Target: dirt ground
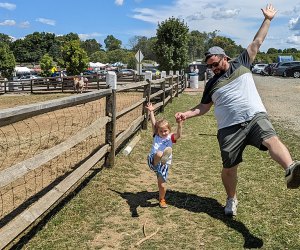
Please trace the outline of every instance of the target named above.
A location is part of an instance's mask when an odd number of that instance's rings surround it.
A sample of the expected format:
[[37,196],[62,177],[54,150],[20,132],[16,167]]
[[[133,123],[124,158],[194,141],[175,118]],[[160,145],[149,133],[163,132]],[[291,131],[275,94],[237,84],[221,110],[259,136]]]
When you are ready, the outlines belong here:
[[287,78],[268,76],[264,76],[256,75],[254,76],[257,86],[257,88],[261,96],[267,110],[269,114],[270,118],[281,123],[283,127],[290,129],[300,136],[300,110],[299,105],[300,83],[300,78]]

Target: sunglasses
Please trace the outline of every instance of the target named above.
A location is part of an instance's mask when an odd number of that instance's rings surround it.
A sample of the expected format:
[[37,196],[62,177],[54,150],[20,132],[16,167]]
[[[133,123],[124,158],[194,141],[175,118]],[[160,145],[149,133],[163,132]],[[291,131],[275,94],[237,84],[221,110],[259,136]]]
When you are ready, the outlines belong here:
[[214,67],[218,67],[220,63],[223,58],[219,58],[221,59],[217,62],[213,62],[212,64],[208,64],[206,65],[208,69],[209,68],[210,69]]

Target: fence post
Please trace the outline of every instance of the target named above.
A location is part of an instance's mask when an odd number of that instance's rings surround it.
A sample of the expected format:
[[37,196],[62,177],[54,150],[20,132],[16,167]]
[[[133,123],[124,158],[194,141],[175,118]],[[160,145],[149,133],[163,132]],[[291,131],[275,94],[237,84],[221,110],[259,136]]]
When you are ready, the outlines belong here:
[[188,75],[186,72],[184,75],[184,80],[185,84],[184,88],[188,88],[189,87],[188,82]]
[[148,80],[147,79],[148,84],[144,86],[144,90],[143,97],[146,98],[145,103],[143,105],[142,114],[144,117],[144,119],[142,123],[142,129],[146,130],[147,129],[148,119],[148,113],[146,108],[145,107],[148,102],[150,102],[151,88],[151,82]]
[[[63,93],[64,91],[64,77],[61,77],[61,87]],[[59,79],[56,78],[55,80],[57,81]]]
[[176,75],[177,79],[176,77],[175,93],[175,97],[178,97],[179,95],[179,71],[176,71]]
[[99,91],[100,87],[100,75],[97,71],[96,75],[97,83],[97,88]]
[[33,79],[31,79],[30,82],[30,92],[33,93]]
[[171,75],[171,77],[169,79],[169,86],[171,86],[170,95],[170,103],[172,103],[173,95],[173,87],[174,89],[173,82],[173,75]]
[[106,124],[105,141],[105,143],[110,145],[110,149],[109,153],[105,156],[105,166],[108,167],[113,167],[115,162],[115,154],[116,150],[115,146],[116,142],[116,97],[117,81],[117,77],[115,72],[109,71],[106,75],[106,84],[110,89],[111,87],[112,91],[111,95],[107,96],[106,99],[106,116],[107,116],[111,117],[111,121]]
[[161,107],[160,108],[160,112],[164,112],[165,100],[166,92],[165,94],[166,82],[166,78],[164,78],[164,80],[161,84],[161,90],[163,90],[161,97],[162,103],[163,103]]

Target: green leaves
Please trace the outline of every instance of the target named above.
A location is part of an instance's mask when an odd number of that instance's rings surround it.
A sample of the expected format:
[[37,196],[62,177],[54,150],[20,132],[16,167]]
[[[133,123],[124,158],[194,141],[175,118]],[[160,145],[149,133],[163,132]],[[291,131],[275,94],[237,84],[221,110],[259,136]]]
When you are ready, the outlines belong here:
[[14,55],[13,54],[9,47],[6,43],[2,42],[0,42],[0,70],[1,76],[7,78],[11,77],[12,73],[14,70],[16,64]]
[[178,70],[183,69],[187,65],[188,59],[188,34],[189,30],[187,26],[177,18],[172,17],[158,25],[157,34],[157,39],[154,45],[154,49],[160,69],[169,70]]

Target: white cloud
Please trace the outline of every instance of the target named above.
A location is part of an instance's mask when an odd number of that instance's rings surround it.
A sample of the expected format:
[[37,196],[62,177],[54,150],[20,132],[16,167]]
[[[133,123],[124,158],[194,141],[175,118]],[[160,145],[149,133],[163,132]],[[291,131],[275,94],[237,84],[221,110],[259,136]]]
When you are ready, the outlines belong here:
[[133,11],[137,13],[132,16],[133,18],[147,22],[156,24],[161,21],[167,19],[167,16],[163,13],[158,10],[154,10],[149,8],[137,8],[133,10]]
[[[163,5],[164,1],[162,1],[153,8],[137,8],[132,10],[133,12],[132,18],[152,24],[156,24],[172,17],[183,19],[186,21],[190,31],[195,30],[202,32],[211,32],[216,30],[220,31],[219,35],[228,37],[232,39],[239,45],[246,47],[252,40],[260,26],[264,18],[261,9],[267,5],[259,1],[244,1],[228,0],[224,1],[218,0],[211,2],[211,0],[173,0],[172,5]],[[270,47],[279,48],[286,48],[290,45],[286,42],[289,36],[289,43],[298,41],[297,34],[300,35],[300,2],[296,3],[291,0],[282,1],[274,0],[273,5],[278,11],[271,25],[268,35],[261,48],[262,52]]]
[[300,20],[298,16],[297,18],[293,18],[289,20],[289,26],[290,30],[300,30]]
[[16,9],[16,5],[15,4],[7,3],[0,2],[0,8],[3,8],[8,10],[12,10]]
[[125,1],[121,0],[115,0],[115,4],[119,6],[123,5],[123,2]]
[[238,9],[221,9],[218,11],[214,11],[212,12],[212,16],[210,16],[214,19],[220,20],[221,19],[228,19],[236,17],[240,12],[240,10]]
[[287,43],[295,45],[298,45],[299,47],[300,43],[300,36],[296,36],[294,35],[287,38]]
[[293,7],[291,8],[293,9],[284,10],[282,13],[282,14],[287,16],[298,15],[300,11],[300,4],[297,5]]
[[93,39],[97,37],[102,37],[103,35],[99,33],[95,32],[94,33],[88,34],[78,34],[79,38],[84,41],[88,39]]
[[22,28],[28,28],[30,26],[30,22],[28,21],[23,21],[25,22],[22,22],[18,25]]
[[190,21],[194,21],[201,20],[205,19],[205,17],[201,12],[197,12],[199,13],[196,13],[192,15],[187,16],[185,19],[185,20]]
[[17,23],[13,20],[5,20],[4,22],[0,22],[0,26],[15,26],[16,24]]
[[56,25],[56,21],[54,20],[43,18],[37,18],[36,20],[37,22],[41,22],[41,23],[49,25],[54,26]]

